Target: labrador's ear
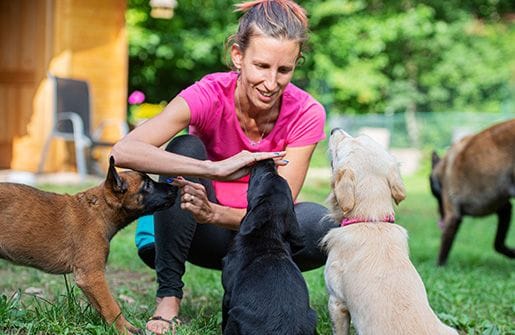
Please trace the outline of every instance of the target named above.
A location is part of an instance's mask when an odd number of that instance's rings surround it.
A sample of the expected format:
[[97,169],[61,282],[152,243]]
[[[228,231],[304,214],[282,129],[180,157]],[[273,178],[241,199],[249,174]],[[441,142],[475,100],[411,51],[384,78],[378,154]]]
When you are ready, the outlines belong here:
[[343,213],[346,214],[354,208],[355,202],[355,175],[353,170],[349,168],[345,168],[337,171],[334,181],[334,194],[336,198],[338,204]]
[[392,197],[397,205],[406,198],[406,193],[404,185],[400,173],[399,168],[397,164],[392,167],[388,177],[388,182],[391,192]]

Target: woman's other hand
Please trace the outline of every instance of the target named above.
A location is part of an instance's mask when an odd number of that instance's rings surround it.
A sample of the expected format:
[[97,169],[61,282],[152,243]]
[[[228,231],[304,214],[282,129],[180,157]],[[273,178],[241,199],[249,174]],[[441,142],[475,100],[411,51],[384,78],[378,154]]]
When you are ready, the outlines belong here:
[[182,177],[178,177],[173,180],[173,184],[181,189],[181,209],[189,211],[192,214],[195,221],[200,224],[212,224],[227,229],[236,231],[239,229],[239,225],[247,209],[232,208],[213,203],[208,200],[207,193],[203,185],[198,183],[192,182],[187,180]]
[[181,197],[181,207],[183,210],[187,210],[191,212],[196,222],[202,224],[213,223],[214,216],[214,212],[212,204],[208,199],[205,187],[201,184],[189,181],[181,177],[174,178],[173,185],[180,187]]

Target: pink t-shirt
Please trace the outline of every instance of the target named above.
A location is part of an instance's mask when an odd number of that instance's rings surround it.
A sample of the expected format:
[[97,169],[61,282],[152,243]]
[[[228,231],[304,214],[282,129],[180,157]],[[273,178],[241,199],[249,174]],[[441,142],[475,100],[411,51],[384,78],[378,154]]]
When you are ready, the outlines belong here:
[[[191,114],[189,132],[199,137],[206,146],[208,158],[213,161],[223,160],[238,153],[243,150],[254,152],[268,152],[283,151],[287,147],[297,147],[304,146],[319,142],[325,138],[324,128],[325,118],[325,111],[322,105],[307,93],[291,83],[286,87],[282,99],[282,103],[278,118],[271,132],[264,137],[259,144],[251,144],[239,123],[236,114],[234,100],[234,94],[238,74],[234,72],[219,73],[209,74],[196,83],[180,92],[180,96],[185,99],[190,109]],[[236,208],[247,208],[247,199],[246,195],[249,177],[247,176],[240,179],[228,182],[218,181],[213,181],[217,198],[220,204]]]

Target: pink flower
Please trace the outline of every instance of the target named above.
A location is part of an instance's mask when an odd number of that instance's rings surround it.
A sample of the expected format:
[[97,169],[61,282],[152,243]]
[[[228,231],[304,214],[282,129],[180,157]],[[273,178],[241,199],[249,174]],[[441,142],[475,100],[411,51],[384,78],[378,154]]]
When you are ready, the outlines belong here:
[[129,96],[128,99],[128,103],[132,105],[136,104],[140,104],[145,101],[145,97],[144,93],[138,90],[134,90]]

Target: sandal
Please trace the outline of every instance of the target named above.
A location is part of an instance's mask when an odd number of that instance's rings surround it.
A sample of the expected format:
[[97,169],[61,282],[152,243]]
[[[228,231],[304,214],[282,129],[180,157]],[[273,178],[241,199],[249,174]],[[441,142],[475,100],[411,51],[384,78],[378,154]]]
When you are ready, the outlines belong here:
[[160,316],[153,316],[149,318],[148,321],[162,321],[167,323],[170,325],[170,329],[166,331],[166,333],[171,330],[173,334],[175,334],[176,328],[177,325],[178,327],[181,323],[181,320],[176,316],[175,316],[170,319],[166,319]]

